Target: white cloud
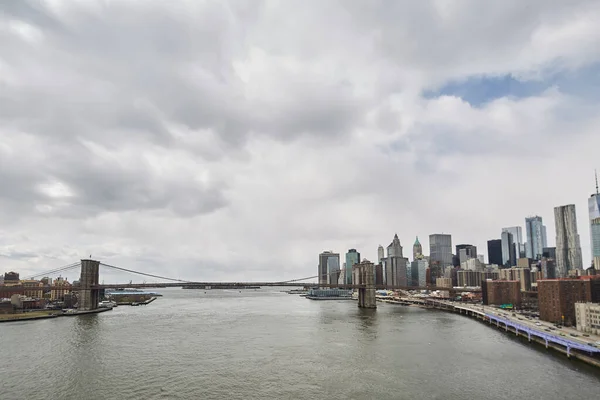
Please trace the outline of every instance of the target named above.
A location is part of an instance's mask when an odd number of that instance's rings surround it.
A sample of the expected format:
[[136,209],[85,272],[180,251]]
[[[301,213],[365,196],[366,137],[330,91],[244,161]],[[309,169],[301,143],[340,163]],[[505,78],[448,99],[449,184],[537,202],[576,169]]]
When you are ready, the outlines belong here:
[[0,29],[0,182],[0,270],[20,269],[24,274],[63,265],[92,254],[110,264],[187,279],[291,279],[316,273],[317,254],[325,248],[342,252],[355,247],[366,257],[374,260],[378,243],[386,245],[397,231],[408,255],[416,234],[426,248],[428,233],[452,232],[454,243],[474,243],[485,254],[487,240],[499,237],[501,227],[519,224],[530,214],[542,215],[553,243],[553,206],[576,203],[584,258],[589,263],[587,207],[600,140],[597,99],[581,98],[556,86],[528,98],[500,98],[477,107],[455,96],[424,98],[423,91],[472,76],[513,76],[543,80],[549,74],[597,64],[600,32],[592,22],[600,17],[599,3],[586,1],[552,4],[545,2],[459,2],[449,10],[443,2],[373,3],[343,2],[154,3],[75,3],[57,8],[37,2],[1,3],[0,26],[28,26],[44,40],[24,43],[23,31]]

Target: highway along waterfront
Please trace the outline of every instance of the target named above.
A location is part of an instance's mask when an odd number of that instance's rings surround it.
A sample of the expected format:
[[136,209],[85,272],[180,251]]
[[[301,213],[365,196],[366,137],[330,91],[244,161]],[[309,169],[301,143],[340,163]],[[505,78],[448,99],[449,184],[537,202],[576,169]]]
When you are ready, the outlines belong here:
[[567,398],[597,399],[600,377],[598,369],[522,341],[470,318],[448,312],[380,303],[377,310],[359,309],[353,301],[309,301],[300,296],[282,293],[283,288],[252,290],[186,290],[160,289],[163,297],[148,307],[118,307],[110,312],[95,315],[1,324],[0,333],[4,344],[3,361],[0,365],[0,391],[2,399],[130,399],[258,399],[494,399],[519,398],[542,399]]

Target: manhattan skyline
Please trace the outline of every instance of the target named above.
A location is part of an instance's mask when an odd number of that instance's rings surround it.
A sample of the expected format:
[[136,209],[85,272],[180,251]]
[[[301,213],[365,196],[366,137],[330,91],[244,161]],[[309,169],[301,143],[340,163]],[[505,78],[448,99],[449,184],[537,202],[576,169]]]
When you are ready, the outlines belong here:
[[167,2],[144,3],[142,20],[139,6],[124,2],[68,2],[1,2],[0,110],[0,271],[19,270],[25,275],[63,265],[91,255],[105,262],[147,272],[195,280],[280,280],[315,274],[315,255],[326,249],[342,254],[354,247],[368,260],[376,260],[378,244],[386,246],[396,232],[407,256],[417,235],[426,252],[430,233],[451,233],[453,244],[470,243],[487,255],[487,240],[500,238],[502,227],[525,226],[525,217],[539,215],[547,228],[548,246],[555,246],[553,208],[575,203],[584,267],[592,262],[586,201],[595,190],[594,169],[599,168],[600,124],[597,117],[600,56],[599,2],[579,1],[561,3],[531,2],[456,3],[450,10],[437,2],[389,2],[365,8],[360,2],[325,2],[261,3],[245,8],[241,2],[190,3],[174,8]]

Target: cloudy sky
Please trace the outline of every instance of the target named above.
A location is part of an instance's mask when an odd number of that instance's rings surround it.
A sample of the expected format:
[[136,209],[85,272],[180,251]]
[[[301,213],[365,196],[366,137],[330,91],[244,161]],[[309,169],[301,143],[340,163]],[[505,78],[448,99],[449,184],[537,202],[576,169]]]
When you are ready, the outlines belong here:
[[59,267],[90,255],[112,265],[185,279],[208,280],[290,279],[315,275],[319,252],[326,249],[342,252],[354,247],[372,261],[379,244],[386,246],[397,232],[408,255],[417,234],[426,248],[429,233],[452,233],[453,244],[473,243],[486,255],[486,240],[499,237],[503,226],[522,225],[528,215],[541,215],[548,227],[549,244],[554,244],[553,206],[574,203],[577,208],[584,262],[590,264],[587,199],[594,190],[594,168],[600,168],[600,1],[217,1],[106,1],[0,1],[0,272],[19,269],[23,275]]

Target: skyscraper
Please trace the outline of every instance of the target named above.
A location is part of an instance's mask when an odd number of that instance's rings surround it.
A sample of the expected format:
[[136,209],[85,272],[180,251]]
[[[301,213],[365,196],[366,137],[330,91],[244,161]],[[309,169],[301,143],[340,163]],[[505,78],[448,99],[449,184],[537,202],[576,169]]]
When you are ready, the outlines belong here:
[[566,277],[569,270],[578,269],[583,269],[580,243],[580,239],[577,231],[576,212],[574,203],[569,205],[554,207],[556,234],[556,268],[558,277]]
[[543,224],[541,216],[535,216],[531,217],[527,217],[525,220],[527,240],[525,244],[525,257],[537,260],[541,259],[543,252],[543,248],[547,247],[546,228]]
[[382,263],[382,261],[385,257],[384,249],[382,245],[379,245],[378,250],[378,263]]
[[502,265],[506,267],[511,267],[516,265],[516,250],[517,246],[514,242],[512,233],[506,230],[504,230],[501,235],[502,257]]
[[[592,260],[594,261],[596,257],[600,257],[600,194],[599,194],[597,173],[595,174],[596,182],[596,193],[592,194],[588,200],[589,215],[590,225],[590,236],[591,252]],[[600,265],[595,265],[596,270],[600,269]]]
[[398,237],[396,233],[393,240],[387,248],[387,256],[384,260],[386,281],[386,284],[392,286],[407,286],[408,282],[413,280],[408,275],[408,259],[403,257],[403,250]]
[[319,258],[318,272],[319,278],[319,285],[324,285],[329,283],[329,277],[330,271],[332,272],[340,269],[339,258],[339,254],[329,251],[325,251],[319,254]]
[[459,260],[459,265],[471,258],[477,258],[477,247],[470,244],[458,244],[460,245],[456,245],[456,256],[458,256]]
[[515,246],[515,260],[522,257],[526,257],[525,250],[525,245],[523,240],[522,229],[520,226],[514,226],[512,227],[503,228],[501,232],[510,232],[512,235],[512,239]]
[[403,257],[403,248],[401,245],[397,234],[395,234],[395,235],[392,242],[387,248],[387,254],[388,258],[391,257],[395,256],[399,257]]
[[352,267],[356,264],[360,263],[360,253],[355,249],[349,249],[345,256],[346,261],[345,262],[345,266],[346,270],[345,275],[345,284],[352,284]]
[[419,241],[418,237],[417,235],[415,242],[413,246],[413,260],[416,260],[420,254],[421,256],[422,254],[422,246]]
[[451,234],[429,234],[430,253],[430,257],[429,264],[433,266],[438,265],[442,270],[447,267],[452,265],[452,251]]
[[596,270],[600,270],[600,218],[596,218],[590,221],[590,228],[592,251],[592,261]]
[[488,251],[488,260],[489,264],[503,265],[502,254],[502,239],[495,239],[487,241]]

